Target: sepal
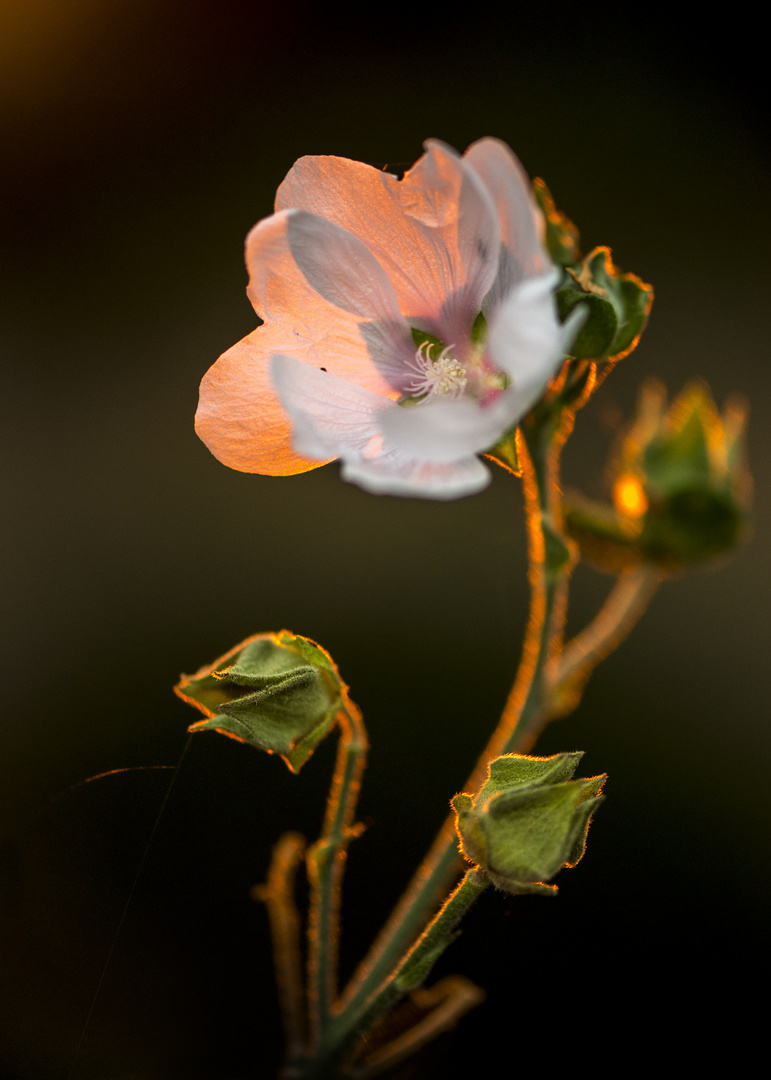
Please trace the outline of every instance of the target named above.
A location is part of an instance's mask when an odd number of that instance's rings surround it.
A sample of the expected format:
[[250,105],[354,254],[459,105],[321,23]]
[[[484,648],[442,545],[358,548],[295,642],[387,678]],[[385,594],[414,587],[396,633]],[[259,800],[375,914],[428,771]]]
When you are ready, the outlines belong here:
[[312,640],[284,631],[253,636],[191,676],[183,676],[174,690],[178,696],[204,713],[206,718],[190,726],[189,732],[214,730],[270,753],[278,753],[292,771],[298,772],[333,725],[342,707],[347,689],[328,653]]
[[512,894],[531,892],[554,894],[556,887],[546,883],[564,866],[574,866],[583,855],[590,818],[602,799],[601,790],[606,777],[602,775],[587,779],[571,779],[583,754],[578,752],[542,758],[511,754],[500,757],[490,763],[487,780],[475,797],[463,792],[452,800],[461,851],[464,857],[484,870],[497,887]]
[[548,187],[542,179],[536,178],[533,182],[534,196],[543,216],[545,231],[543,239],[548,252],[554,263],[559,266],[566,266],[574,264],[580,259],[579,240],[579,231],[572,221],[557,208]]

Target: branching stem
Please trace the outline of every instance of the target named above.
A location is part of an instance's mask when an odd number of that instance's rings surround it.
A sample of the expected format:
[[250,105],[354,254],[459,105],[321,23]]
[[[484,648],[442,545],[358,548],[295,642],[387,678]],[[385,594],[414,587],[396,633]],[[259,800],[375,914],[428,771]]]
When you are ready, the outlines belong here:
[[[517,441],[523,471],[529,547],[531,596],[529,619],[519,671],[499,722],[464,790],[476,791],[484,780],[490,759],[518,748],[542,714],[546,698],[546,671],[556,658],[563,625],[567,579],[573,564],[571,552],[559,536],[557,473],[563,437],[551,424],[535,425]],[[369,997],[383,979],[387,978],[399,956],[418,935],[461,865],[453,819],[450,814],[382,932],[346,990],[342,1003],[343,1009],[355,1008],[360,1000]]]

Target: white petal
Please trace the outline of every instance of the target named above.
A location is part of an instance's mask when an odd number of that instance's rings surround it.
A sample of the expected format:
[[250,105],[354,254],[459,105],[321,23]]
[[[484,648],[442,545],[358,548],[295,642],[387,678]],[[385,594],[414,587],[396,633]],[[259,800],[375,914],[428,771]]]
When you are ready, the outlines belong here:
[[272,357],[270,367],[273,383],[284,408],[294,423],[293,445],[299,454],[312,458],[331,459],[348,453],[363,454],[380,434],[379,415],[384,406],[398,407],[385,399],[334,375],[303,363],[290,356],[277,354]]
[[493,314],[499,302],[524,280],[542,275],[549,269],[551,262],[542,242],[543,226],[542,216],[535,202],[529,178],[519,161],[506,144],[495,138],[484,138],[471,145],[463,156],[479,176],[492,197],[500,223],[502,243],[497,278],[485,301],[485,308]]
[[450,464],[412,460],[387,443],[382,434],[382,418],[400,410],[395,404],[330,374],[319,371],[288,356],[275,355],[270,363],[273,381],[282,404],[294,423],[294,446],[297,452],[311,458],[342,458],[344,477],[371,492],[441,499],[454,499],[480,490],[489,483],[489,471],[476,457],[468,456]]
[[495,404],[502,410],[508,410],[509,418],[506,429],[518,423],[542,396],[551,378],[558,369],[588,314],[584,305],[578,305],[563,325],[559,322],[552,290],[558,276],[556,272],[525,282],[501,305],[490,331],[488,346],[491,359],[512,376],[512,384]]
[[498,401],[483,409],[475,399],[467,398],[430,402],[409,407],[395,407],[381,417],[382,429],[386,442],[404,455],[419,461],[448,464],[489,448],[495,444],[510,424],[508,409],[500,405]]
[[515,422],[527,412],[540,396],[565,353],[565,329],[559,321],[552,289],[557,279],[556,272],[525,281],[500,305],[490,327],[488,342],[489,355],[495,364],[509,374],[513,384],[505,394]]
[[491,478],[489,470],[478,458],[471,456],[450,464],[439,464],[424,462],[401,462],[396,458],[386,467],[389,462],[360,460],[343,462],[342,477],[373,493],[450,500],[479,492],[489,484]]

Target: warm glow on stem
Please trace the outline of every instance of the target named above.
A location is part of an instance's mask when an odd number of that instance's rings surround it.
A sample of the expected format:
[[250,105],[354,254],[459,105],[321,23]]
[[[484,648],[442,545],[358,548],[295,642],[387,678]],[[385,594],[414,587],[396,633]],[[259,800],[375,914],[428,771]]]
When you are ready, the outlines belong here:
[[624,640],[644,612],[662,580],[662,575],[653,565],[643,563],[639,567],[621,574],[600,611],[592,622],[565,646],[555,675],[554,686],[557,694],[563,697],[564,711],[569,712],[577,705],[586,682],[596,666]]
[[486,993],[465,977],[453,974],[442,979],[428,989],[422,987],[413,991],[411,997],[414,1006],[422,1010],[431,1010],[415,1024],[397,1037],[366,1057],[356,1073],[358,1080],[370,1080],[415,1054],[423,1046],[455,1025],[464,1014],[484,1001]]
[[[522,463],[529,545],[531,597],[530,615],[519,670],[501,719],[464,790],[476,791],[484,781],[488,763],[494,757],[520,747],[528,738],[528,730],[538,720],[545,703],[546,669],[557,661],[564,618],[567,579],[573,563],[567,564],[561,574],[546,575],[544,528],[546,522],[558,530],[558,472],[560,451],[572,424],[564,420],[558,431],[541,429],[534,423],[528,439],[517,433],[518,452]],[[442,895],[461,868],[453,815],[449,815],[394,911],[343,995],[342,1008],[354,1007],[356,1001],[372,993],[388,975],[398,957],[422,929],[430,915],[441,901]]]
[[297,833],[285,833],[274,848],[266,885],[254,886],[251,894],[254,899],[264,902],[267,908],[271,929],[276,977],[282,1016],[286,1035],[286,1051],[288,1060],[299,1057],[304,1050],[305,1034],[304,1000],[300,940],[300,918],[294,898],[294,886],[297,869],[304,855],[305,839]]

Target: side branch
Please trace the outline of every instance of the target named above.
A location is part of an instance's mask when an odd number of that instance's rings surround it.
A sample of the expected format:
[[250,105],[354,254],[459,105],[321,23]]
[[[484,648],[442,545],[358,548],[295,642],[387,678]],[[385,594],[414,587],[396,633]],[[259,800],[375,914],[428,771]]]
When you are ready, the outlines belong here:
[[663,579],[661,572],[651,565],[645,563],[620,575],[598,614],[587,627],[573,638],[565,647],[553,678],[553,708],[550,717],[573,711],[594,668],[621,644],[641,617]]
[[304,1001],[300,939],[300,918],[294,898],[296,872],[305,850],[305,839],[297,833],[289,832],[282,836],[274,848],[266,884],[255,886],[251,891],[252,898],[265,903],[270,923],[279,1000],[286,1036],[287,1060],[297,1059],[303,1052],[305,1040],[304,1021]]

